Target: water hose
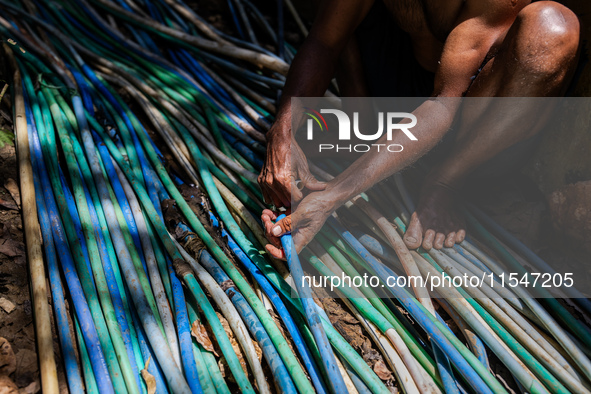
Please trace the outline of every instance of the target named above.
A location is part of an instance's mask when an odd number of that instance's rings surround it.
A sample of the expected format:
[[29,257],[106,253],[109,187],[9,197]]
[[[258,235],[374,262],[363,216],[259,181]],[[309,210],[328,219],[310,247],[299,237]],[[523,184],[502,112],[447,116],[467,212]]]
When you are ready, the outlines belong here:
[[[346,392],[345,384],[336,363],[335,357],[321,323],[320,318],[317,314],[314,306],[314,302],[310,288],[305,286],[303,279],[304,274],[297,253],[294,253],[292,248],[293,244],[290,234],[285,234],[281,239],[290,270],[296,283],[302,284],[296,287],[298,293],[304,309],[306,318],[320,352],[324,368],[329,378],[331,389],[333,393],[337,393]],[[283,219],[286,215],[280,215],[277,220]]]

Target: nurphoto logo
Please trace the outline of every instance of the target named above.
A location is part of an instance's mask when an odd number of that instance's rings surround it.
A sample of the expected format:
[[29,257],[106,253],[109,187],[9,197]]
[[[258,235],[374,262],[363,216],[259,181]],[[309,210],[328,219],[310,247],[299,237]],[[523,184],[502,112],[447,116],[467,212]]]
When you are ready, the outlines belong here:
[[[346,112],[336,109],[320,109],[320,112],[304,106],[306,112],[304,113],[310,117],[307,121],[307,140],[314,140],[314,129],[320,129],[321,132],[328,131],[328,126],[323,114],[330,114],[335,115],[338,123],[338,141],[350,141],[352,138],[352,131],[356,139],[363,141],[379,141],[386,131],[386,141],[392,141],[395,129],[402,131],[407,138],[412,141],[417,141],[417,137],[410,131],[417,123],[417,117],[411,113],[403,112],[378,112],[377,117],[377,131],[373,133],[367,134],[367,130],[361,131],[359,123],[359,112],[353,112],[353,117],[352,128],[350,117]],[[319,152],[332,150],[337,152],[340,151],[358,152],[360,153],[367,152],[373,148],[391,152],[402,152],[403,146],[399,144],[376,143],[368,144],[364,143],[358,144],[341,144],[319,143]],[[404,123],[399,122],[403,120],[408,120]]]

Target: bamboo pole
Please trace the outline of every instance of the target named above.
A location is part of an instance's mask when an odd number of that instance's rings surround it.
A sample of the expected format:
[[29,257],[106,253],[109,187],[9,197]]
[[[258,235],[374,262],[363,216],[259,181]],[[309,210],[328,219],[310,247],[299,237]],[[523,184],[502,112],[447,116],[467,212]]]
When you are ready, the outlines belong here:
[[32,167],[29,146],[27,127],[21,77],[12,49],[4,42],[4,48],[13,69],[14,99],[14,120],[22,205],[27,253],[31,278],[31,285],[34,310],[34,317],[42,390],[46,394],[59,393],[56,365],[54,355],[52,332],[45,271],[42,252],[42,243],[40,227],[38,220]]

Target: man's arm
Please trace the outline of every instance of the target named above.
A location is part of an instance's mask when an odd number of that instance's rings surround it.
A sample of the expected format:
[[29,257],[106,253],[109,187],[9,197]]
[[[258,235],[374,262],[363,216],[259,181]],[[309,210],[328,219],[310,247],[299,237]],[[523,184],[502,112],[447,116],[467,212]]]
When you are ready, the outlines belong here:
[[326,0],[321,2],[315,20],[308,36],[298,51],[290,67],[278,109],[277,118],[289,117],[291,97],[319,97],[323,96],[335,72],[338,59],[350,38],[373,4],[373,0]]
[[[312,194],[304,199],[294,214],[293,220],[297,228],[294,241],[298,250],[304,247],[323,224],[327,216],[317,214],[323,209],[327,215],[347,201],[382,180],[407,166],[432,149],[448,130],[457,112],[461,98],[488,52],[503,36],[521,8],[528,2],[517,2],[513,6],[510,0],[469,0],[465,5],[456,25],[446,41],[435,80],[435,87],[432,99],[427,101],[413,112],[419,123],[411,130],[418,140],[412,142],[402,133],[396,134],[391,141],[387,141],[385,136],[377,143],[400,144],[406,148],[400,153],[395,153],[371,151],[365,154],[327,185],[326,190]],[[315,208],[307,205],[318,204]]]
[[436,73],[433,97],[459,97],[468,89],[472,76],[474,76],[490,50],[500,44],[506,33],[518,14],[532,0],[468,0],[463,9],[454,28],[446,39],[439,66]]
[[[282,206],[289,207],[292,199],[291,176],[291,161],[286,159],[292,155],[291,145],[292,141],[291,122],[291,97],[318,97],[323,96],[334,74],[339,56],[358,25],[368,12],[374,0],[328,0],[322,2],[310,32],[294,59],[290,68],[279,105],[275,123],[267,134],[267,154],[264,167],[258,179],[266,201],[278,207]],[[309,173],[303,154],[298,157],[291,158],[296,162],[301,162],[298,176],[305,186],[316,191],[325,187],[318,184]],[[297,200],[303,197],[299,190],[292,190],[296,194],[292,197]]]
[[514,20],[521,7],[513,7],[509,0],[474,0],[467,2],[456,26],[446,40],[438,69],[435,78],[435,85],[432,100],[427,101],[413,112],[419,121],[412,131],[418,140],[411,141],[402,133],[398,133],[391,142],[387,141],[385,135],[378,143],[398,143],[408,148],[399,153],[394,154],[371,151],[364,155],[329,184],[327,190],[337,198],[336,203],[339,205],[385,178],[407,166],[434,147],[448,130],[456,114],[460,102],[460,98],[470,85],[472,76],[476,74],[479,67],[490,50],[502,37]]

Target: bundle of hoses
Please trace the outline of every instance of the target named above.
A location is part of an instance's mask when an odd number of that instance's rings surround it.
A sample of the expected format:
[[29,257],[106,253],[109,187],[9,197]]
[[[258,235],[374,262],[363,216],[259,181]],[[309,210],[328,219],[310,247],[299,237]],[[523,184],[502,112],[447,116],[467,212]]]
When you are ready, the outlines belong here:
[[[43,392],[58,391],[44,274],[49,278],[54,319],[69,390],[108,393],[199,392],[386,393],[396,389],[409,393],[507,393],[514,389],[529,393],[591,393],[591,331],[571,313],[591,315],[590,302],[571,288],[566,295],[574,301],[568,309],[539,288],[540,300],[532,298],[523,288],[440,286],[433,295],[421,287],[338,287],[345,308],[370,340],[383,364],[371,359],[306,287],[292,287],[303,278],[303,259],[321,276],[355,278],[368,271],[383,281],[403,275],[501,275],[506,269],[527,276],[526,266],[549,270],[545,262],[474,207],[465,210],[474,239],[440,251],[408,251],[401,240],[413,204],[399,176],[348,202],[299,256],[292,252],[289,235],[282,238],[290,268],[261,252],[266,242],[258,217],[264,206],[255,178],[262,165],[266,132],[275,111],[274,103],[294,50],[283,41],[282,22],[277,32],[248,0],[229,0],[240,39],[219,32],[180,0],[58,0],[53,2],[0,0],[0,30],[13,75],[12,93],[21,175]],[[492,355],[509,373],[502,380],[489,366]],[[263,48],[261,41],[279,45],[282,58]],[[457,327],[454,334],[440,313]],[[285,2],[292,15],[297,16],[291,2]]]

